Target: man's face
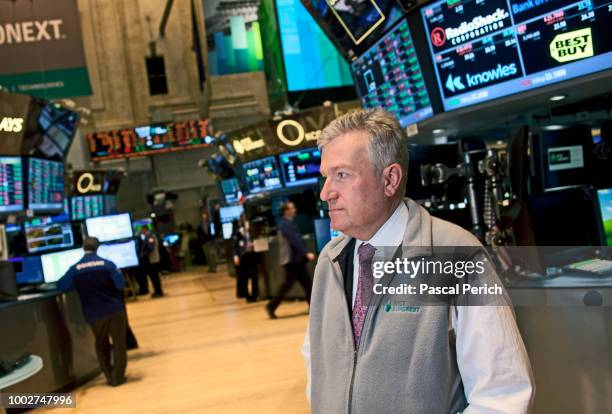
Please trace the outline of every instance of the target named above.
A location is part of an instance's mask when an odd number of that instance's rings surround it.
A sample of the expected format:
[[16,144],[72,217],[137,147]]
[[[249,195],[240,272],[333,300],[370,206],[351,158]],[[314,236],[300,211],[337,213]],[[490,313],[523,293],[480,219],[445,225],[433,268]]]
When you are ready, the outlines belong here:
[[322,151],[321,174],[327,179],[320,195],[321,199],[328,203],[332,228],[361,240],[368,240],[376,231],[380,225],[379,221],[389,200],[384,195],[384,181],[382,174],[376,176],[367,152],[368,138],[364,132],[350,132],[339,136],[324,146]]
[[285,215],[291,220],[292,220],[296,217],[297,213],[297,209],[293,203],[288,203],[288,207],[285,211]]

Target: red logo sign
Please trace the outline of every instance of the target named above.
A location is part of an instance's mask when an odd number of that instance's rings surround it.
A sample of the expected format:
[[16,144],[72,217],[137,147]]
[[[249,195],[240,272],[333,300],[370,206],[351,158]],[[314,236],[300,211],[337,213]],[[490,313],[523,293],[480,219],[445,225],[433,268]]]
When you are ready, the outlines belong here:
[[431,38],[432,44],[436,47],[440,47],[444,45],[446,41],[446,36],[444,31],[445,30],[439,27],[437,27],[432,30],[431,34]]

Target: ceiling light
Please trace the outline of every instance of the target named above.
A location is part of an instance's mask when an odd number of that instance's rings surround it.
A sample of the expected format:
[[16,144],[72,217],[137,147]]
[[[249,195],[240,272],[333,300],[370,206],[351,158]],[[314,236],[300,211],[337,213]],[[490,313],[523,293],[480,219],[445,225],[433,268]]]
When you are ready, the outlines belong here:
[[564,126],[562,125],[547,125],[549,126],[544,126],[543,129],[548,130],[554,131],[555,130],[560,130],[564,128]]
[[552,96],[548,99],[553,102],[554,102],[563,100],[567,98],[567,95],[554,95],[556,96]]
[[435,134],[439,134],[445,132],[445,129],[443,128],[437,128],[439,129],[434,129],[432,132]]

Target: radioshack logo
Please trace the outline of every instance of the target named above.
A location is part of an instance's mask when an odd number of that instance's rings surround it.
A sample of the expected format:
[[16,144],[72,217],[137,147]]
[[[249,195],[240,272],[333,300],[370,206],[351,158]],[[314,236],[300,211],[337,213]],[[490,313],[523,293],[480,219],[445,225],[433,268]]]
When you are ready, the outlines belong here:
[[23,118],[3,117],[0,122],[0,132],[12,132],[17,133],[22,131],[24,119]]
[[495,68],[475,74],[465,74],[467,87],[463,82],[461,76],[454,76],[450,74],[447,79],[445,84],[446,88],[453,92],[460,91],[469,88],[476,87],[490,83],[494,81],[515,75],[518,71],[515,63],[507,65],[498,64]]
[[6,23],[0,24],[0,45],[11,44],[16,44],[56,40],[64,39],[67,36],[62,32],[61,27],[63,24],[63,19],[51,19],[49,20],[29,21],[10,23]]
[[[502,29],[504,26],[504,20],[509,18],[509,13],[499,7],[495,12],[485,16],[476,16],[469,22],[462,22],[458,27],[452,28],[447,28],[444,30],[445,38],[439,34],[439,28],[434,28],[431,35],[435,46],[440,47],[444,45],[447,39],[450,40],[452,45],[456,45],[479,36]],[[436,38],[434,43],[434,34]]]
[[432,31],[430,35],[432,43],[435,47],[441,47],[445,44],[446,40],[446,36],[443,28],[439,27],[435,27]]

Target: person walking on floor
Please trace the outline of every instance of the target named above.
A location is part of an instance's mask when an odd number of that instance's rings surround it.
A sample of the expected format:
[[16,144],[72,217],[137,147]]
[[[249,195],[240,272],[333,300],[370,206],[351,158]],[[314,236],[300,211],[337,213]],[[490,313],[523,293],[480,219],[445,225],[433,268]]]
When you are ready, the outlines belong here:
[[117,386],[125,382],[125,372],[127,364],[127,353],[126,344],[127,322],[123,292],[125,285],[124,277],[111,261],[101,258],[96,254],[99,244],[98,238],[85,238],[83,245],[85,253],[83,258],[69,269],[67,273],[58,281],[58,288],[63,291],[76,290],[79,296],[84,317],[92,329],[95,340],[95,347],[99,363],[109,385]]
[[279,260],[284,269],[284,275],[285,279],[277,295],[266,305],[266,310],[271,320],[276,318],[275,312],[278,307],[293,285],[296,280],[301,284],[305,292],[308,303],[310,303],[312,284],[306,267],[306,263],[313,260],[315,256],[312,252],[308,252],[302,240],[298,226],[294,222],[297,213],[297,209],[292,201],[282,204],[281,211],[281,218],[278,223],[279,245]]
[[[237,275],[237,298],[245,298],[248,303],[256,301],[259,295],[257,265],[258,267],[258,257],[254,249],[250,233],[250,226],[245,213],[240,216],[240,221],[233,222],[232,246],[233,262],[236,267]],[[248,289],[249,279],[251,282],[251,290],[250,294]]]

